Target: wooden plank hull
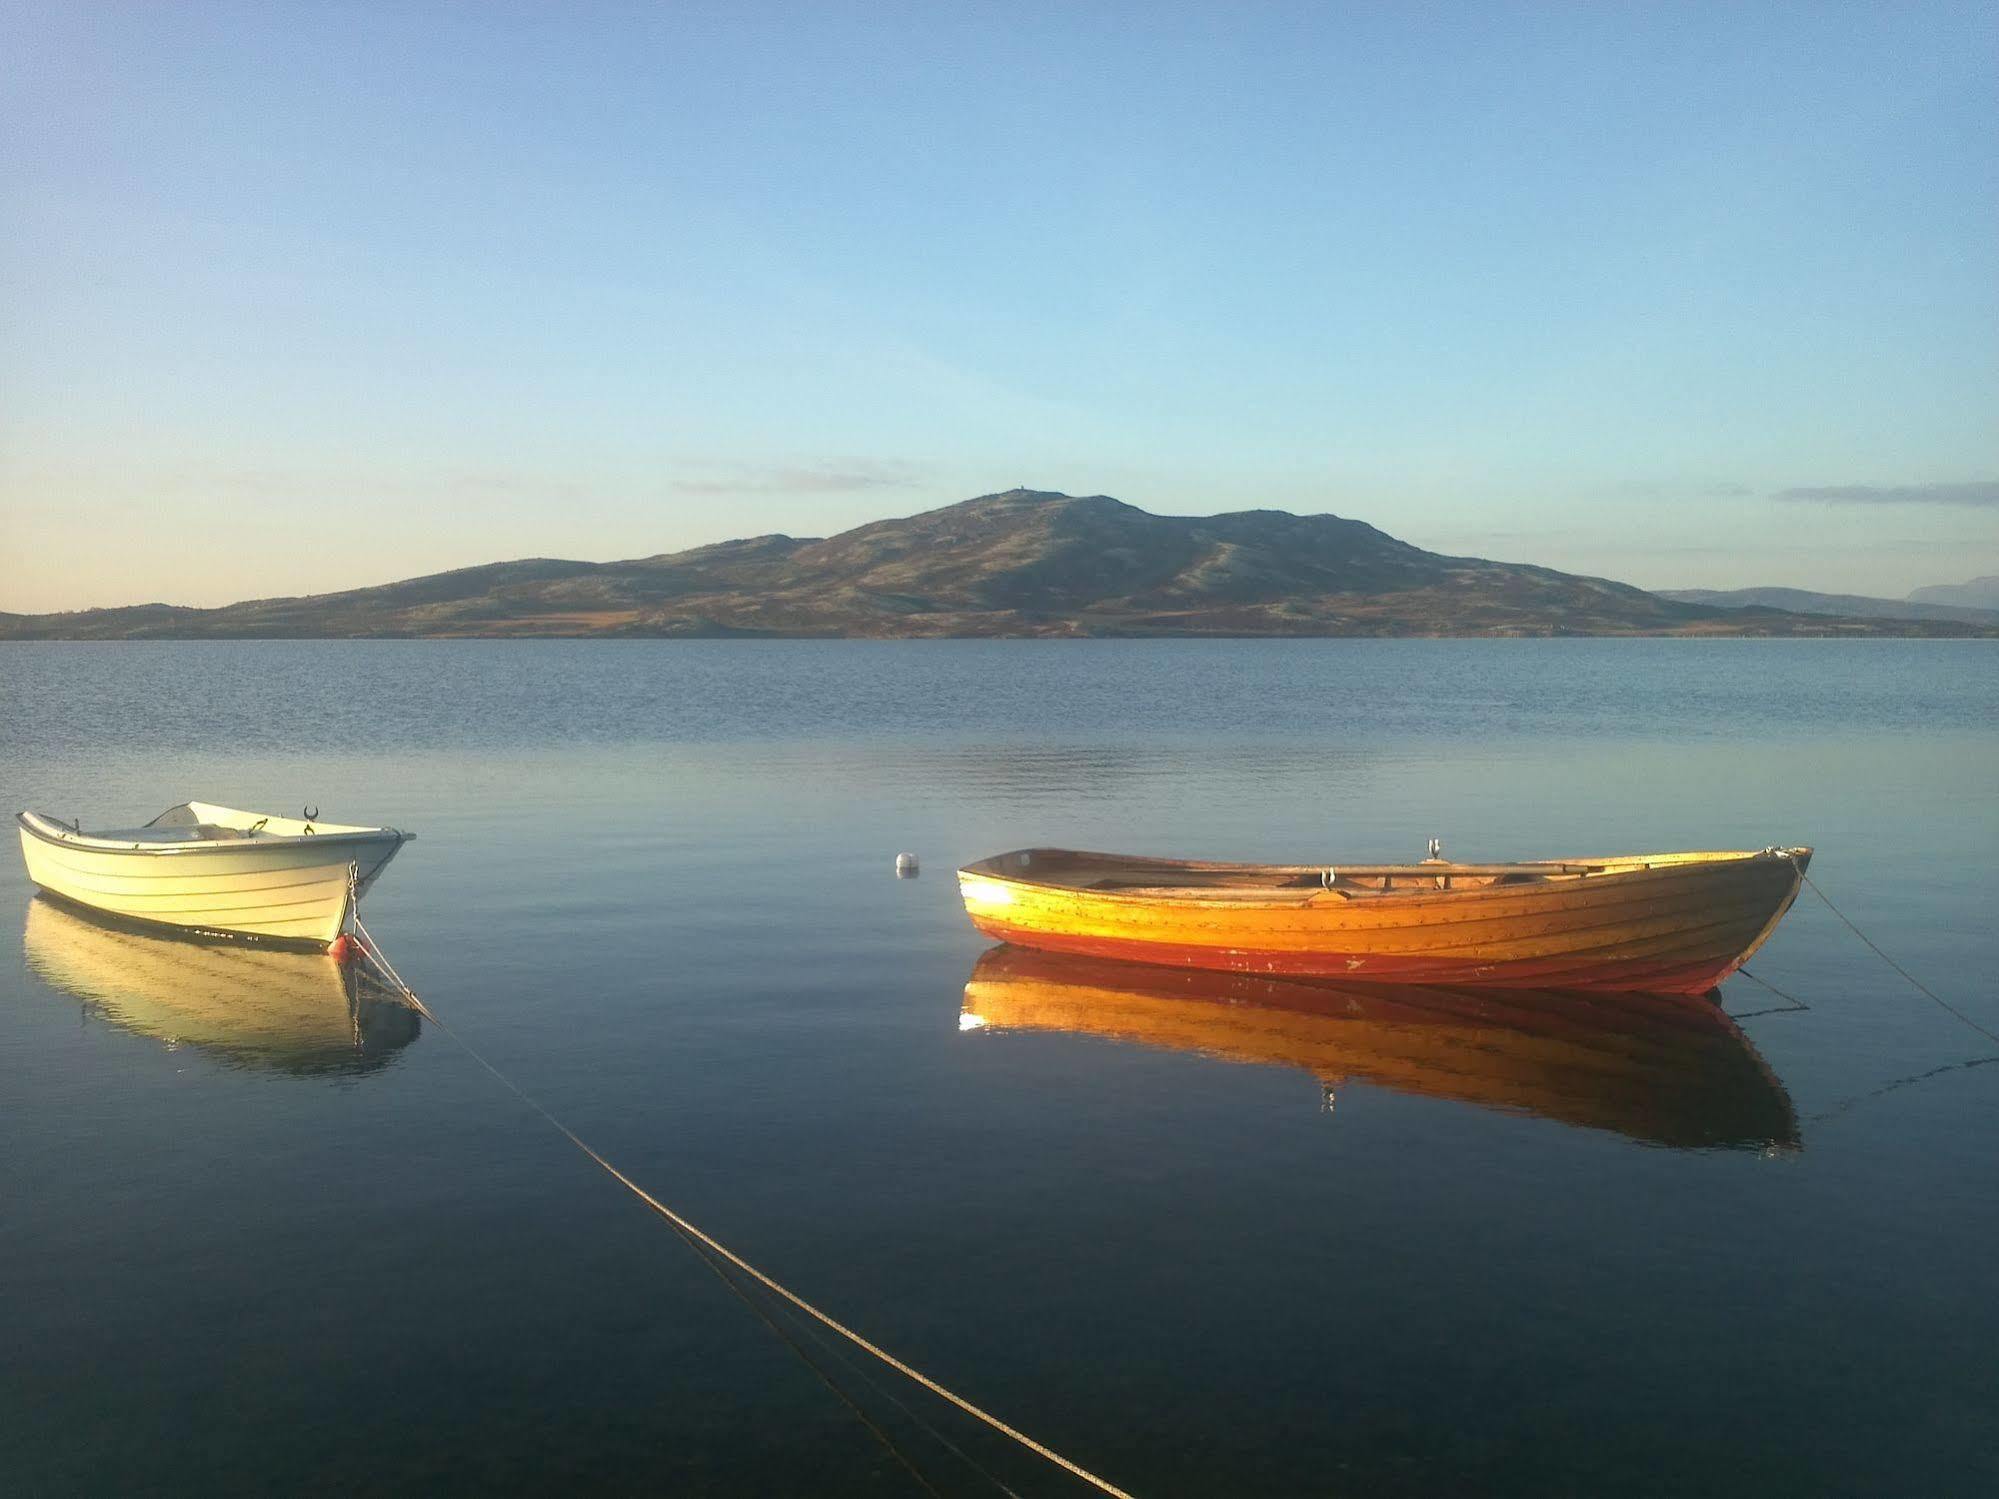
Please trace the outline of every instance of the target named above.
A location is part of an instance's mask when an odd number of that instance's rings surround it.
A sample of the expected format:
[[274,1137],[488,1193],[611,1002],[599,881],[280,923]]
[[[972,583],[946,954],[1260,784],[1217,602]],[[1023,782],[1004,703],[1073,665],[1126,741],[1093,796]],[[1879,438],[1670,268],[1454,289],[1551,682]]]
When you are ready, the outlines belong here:
[[1241,1063],[1294,1067],[1314,1074],[1329,1093],[1349,1081],[1621,1134],[1644,1143],[1683,1148],[1796,1148],[1799,1124],[1787,1093],[1728,1016],[1708,997],[1608,995],[1572,991],[1332,984],[1113,962],[1000,946],[981,954],[965,987],[961,1027],[1076,1033]]
[[[1036,850],[998,856],[960,870],[961,891],[973,925],[996,940],[1054,952],[1232,972],[1373,982],[1694,994],[1711,990],[1764,942],[1796,896],[1810,849],[1750,853],[1638,855],[1574,865],[1410,866],[1406,881],[1436,888],[1350,893],[1310,887],[1311,869],[1213,865]],[[1472,888],[1443,888],[1468,877],[1472,870],[1481,882]],[[1494,870],[1521,871],[1495,880]]]
[[70,902],[134,922],[324,948],[340,935],[348,898],[349,864],[357,865],[364,888],[406,840],[396,832],[287,841],[124,851],[68,845],[22,822],[19,835],[29,878],[37,886]]

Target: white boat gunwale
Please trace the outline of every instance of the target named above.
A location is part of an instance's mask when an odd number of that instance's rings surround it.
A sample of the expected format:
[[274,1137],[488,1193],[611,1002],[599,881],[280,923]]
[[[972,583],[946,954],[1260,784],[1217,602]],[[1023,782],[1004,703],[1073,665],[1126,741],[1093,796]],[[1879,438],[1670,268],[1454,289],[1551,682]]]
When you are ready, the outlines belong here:
[[[377,843],[387,836],[402,842],[415,841],[416,835],[390,827],[358,827],[342,825],[335,830],[290,834],[228,829],[234,836],[209,836],[181,840],[116,838],[66,825],[44,814],[24,810],[17,814],[17,823],[25,831],[43,841],[59,846],[127,855],[177,856],[298,846],[318,847],[343,843]],[[146,829],[121,830],[137,833]]]

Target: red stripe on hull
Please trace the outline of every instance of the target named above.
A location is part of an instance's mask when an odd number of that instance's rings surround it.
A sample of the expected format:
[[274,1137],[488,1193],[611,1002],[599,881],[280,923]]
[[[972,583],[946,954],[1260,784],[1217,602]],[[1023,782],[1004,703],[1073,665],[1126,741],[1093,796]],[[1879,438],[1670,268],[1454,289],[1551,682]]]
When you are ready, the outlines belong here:
[[1505,989],[1567,988],[1586,991],[1702,995],[1715,987],[1741,964],[1741,955],[1682,958],[1603,958],[1586,955],[1484,962],[1458,957],[1248,950],[1047,932],[974,917],[974,925],[989,937],[1022,947],[1141,963],[1240,973],[1339,980],[1344,983],[1430,984]]

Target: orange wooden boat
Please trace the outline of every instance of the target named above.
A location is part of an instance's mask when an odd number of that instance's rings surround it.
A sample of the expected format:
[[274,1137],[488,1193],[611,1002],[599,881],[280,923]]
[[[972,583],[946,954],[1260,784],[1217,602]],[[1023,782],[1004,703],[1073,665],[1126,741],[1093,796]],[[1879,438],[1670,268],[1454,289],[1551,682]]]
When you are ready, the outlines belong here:
[[1002,945],[980,955],[964,989],[961,1029],[1077,1033],[1241,1063],[1295,1067],[1314,1075],[1328,1094],[1353,1082],[1619,1134],[1644,1143],[1680,1148],[1798,1149],[1799,1125],[1787,1092],[1721,1006],[1706,997],[1340,984],[1168,968],[1046,953]]
[[1470,864],[1434,858],[1408,865],[1276,866],[1169,860],[1052,849],[1021,850],[978,861],[959,870],[961,893],[974,925],[995,939],[1044,950],[1205,969],[1352,981],[1703,994],[1740,966],[1769,936],[1798,893],[1812,850],[1801,847],[1757,851],[1642,854],[1599,859]]

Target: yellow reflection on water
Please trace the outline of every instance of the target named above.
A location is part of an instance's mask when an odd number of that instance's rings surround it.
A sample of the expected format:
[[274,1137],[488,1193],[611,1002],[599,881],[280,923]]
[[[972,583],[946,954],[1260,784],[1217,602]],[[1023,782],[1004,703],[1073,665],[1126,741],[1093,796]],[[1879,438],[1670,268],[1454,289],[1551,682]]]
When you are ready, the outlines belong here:
[[192,1047],[232,1065],[300,1075],[363,1072],[380,1066],[419,1035],[420,1018],[353,965],[342,965],[321,953],[297,952],[145,932],[109,925],[38,896],[28,907],[23,941],[28,968],[44,983],[83,1002],[94,1017],[176,1048]]
[[1350,1081],[1615,1132],[1645,1143],[1682,1148],[1798,1148],[1798,1121],[1787,1092],[1733,1021],[1711,999],[1409,986],[1345,986],[1148,966],[1044,953],[1003,945],[980,955],[965,988],[960,1024],[964,1031],[1042,1030],[1092,1035],[1238,1062],[1290,1066],[1316,1074],[1329,1093]]

